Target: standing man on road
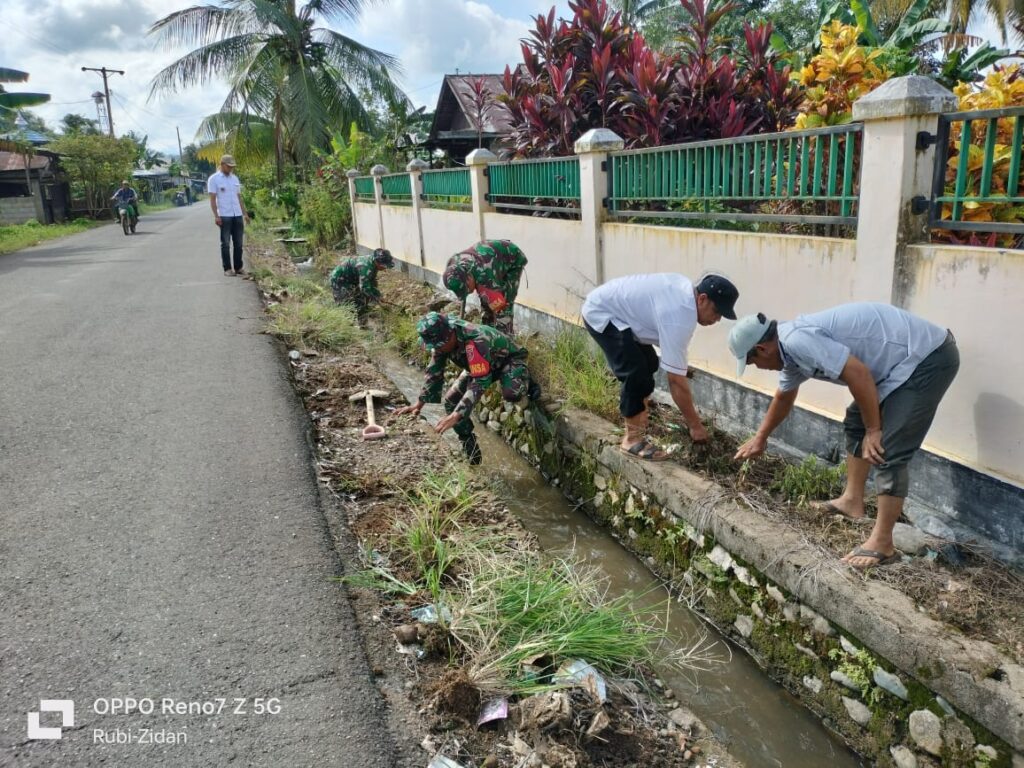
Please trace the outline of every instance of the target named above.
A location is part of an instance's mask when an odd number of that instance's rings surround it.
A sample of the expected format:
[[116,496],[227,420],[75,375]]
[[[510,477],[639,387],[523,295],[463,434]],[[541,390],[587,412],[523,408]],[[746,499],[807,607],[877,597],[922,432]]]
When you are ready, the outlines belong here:
[[620,382],[620,412],[625,421],[625,433],[619,447],[625,452],[646,460],[663,461],[669,455],[651,443],[646,434],[649,415],[647,401],[655,387],[654,376],[659,366],[659,358],[652,345],[659,345],[661,352],[660,367],[667,372],[670,395],[686,420],[692,440],[697,443],[707,442],[708,434],[694,405],[688,381],[687,350],[696,325],[711,326],[723,318],[736,319],[734,306],[739,294],[732,282],[717,274],[706,274],[695,287],[684,275],[670,273],[630,275],[612,280],[590,292],[581,308],[585,327],[604,353],[613,373]]
[[220,158],[220,170],[209,177],[207,186],[210,197],[210,203],[216,224],[220,230],[220,243],[222,264],[225,276],[244,275],[242,256],[244,225],[249,223],[249,216],[245,208],[241,195],[241,184],[234,170],[236,163],[231,155],[225,154]]
[[810,378],[847,385],[854,400],[844,418],[847,452],[847,480],[843,495],[825,504],[825,510],[854,519],[865,518],[864,499],[865,485],[871,465],[877,466],[878,515],[868,540],[845,556],[842,561],[860,570],[900,560],[892,539],[894,526],[901,514],[909,483],[908,463],[921,446],[941,400],[959,369],[959,354],[952,332],[890,305],[879,303],[850,303],[780,324],[762,314],[743,317],[731,330],[728,346],[738,361],[738,377],[749,363],[763,370],[780,370],[779,387],[755,436],[742,445],[734,458],[738,460],[756,457],[765,451],[768,438],[791,412],[800,384]]

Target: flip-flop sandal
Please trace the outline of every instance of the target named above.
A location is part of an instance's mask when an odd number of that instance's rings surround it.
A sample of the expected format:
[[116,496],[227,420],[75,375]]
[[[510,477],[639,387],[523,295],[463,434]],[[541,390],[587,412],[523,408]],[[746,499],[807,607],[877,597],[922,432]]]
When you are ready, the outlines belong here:
[[859,571],[864,571],[872,568],[896,563],[901,561],[903,556],[897,549],[893,555],[887,556],[880,552],[859,547],[851,552],[847,557],[864,557],[876,559],[876,563],[865,565],[855,565],[847,563],[851,567]]
[[654,461],[664,461],[669,458],[669,454],[650,442],[649,438],[645,437],[627,449],[620,446],[621,451],[645,460]]
[[862,517],[854,517],[847,514],[841,509],[830,502],[824,502],[814,507],[823,515],[839,515],[853,523],[861,524],[874,522],[874,520],[866,515]]

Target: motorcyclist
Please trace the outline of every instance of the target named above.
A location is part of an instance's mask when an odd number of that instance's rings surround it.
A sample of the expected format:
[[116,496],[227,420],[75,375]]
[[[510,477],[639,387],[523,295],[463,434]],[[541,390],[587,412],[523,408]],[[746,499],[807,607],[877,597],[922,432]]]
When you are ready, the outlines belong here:
[[136,192],[130,185],[128,180],[121,181],[121,188],[112,196],[111,200],[121,204],[128,205],[129,213],[133,220],[139,220],[139,213],[138,196]]

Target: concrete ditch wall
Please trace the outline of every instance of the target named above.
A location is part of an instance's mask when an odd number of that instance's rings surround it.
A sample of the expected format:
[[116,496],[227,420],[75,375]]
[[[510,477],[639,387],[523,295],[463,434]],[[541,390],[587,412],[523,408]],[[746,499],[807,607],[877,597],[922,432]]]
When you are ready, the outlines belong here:
[[797,534],[736,503],[723,488],[677,465],[642,463],[624,456],[616,447],[612,424],[586,412],[571,410],[537,416],[490,396],[478,411],[478,419],[503,437],[653,569],[694,602],[694,607],[750,651],[764,668],[845,737],[858,751],[882,765],[926,765],[959,766],[1024,764],[1024,670],[989,643],[969,639],[922,614],[907,596],[883,584],[864,580],[845,569],[822,568]]

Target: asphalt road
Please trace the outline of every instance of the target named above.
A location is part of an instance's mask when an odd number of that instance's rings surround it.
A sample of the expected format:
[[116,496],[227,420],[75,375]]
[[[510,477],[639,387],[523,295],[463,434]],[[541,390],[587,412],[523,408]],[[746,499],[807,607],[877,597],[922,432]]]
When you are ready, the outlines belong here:
[[[330,766],[375,768],[393,765],[392,744],[344,592],[331,578],[342,572],[319,503],[306,437],[307,424],[274,341],[260,333],[262,313],[253,283],[223,276],[209,206],[199,204],[143,217],[136,236],[126,237],[112,225],[0,258],[0,765],[35,766]],[[28,739],[28,719],[44,698],[74,701],[74,724],[57,740]],[[61,725],[60,713],[40,714],[43,729]],[[130,714],[120,710],[128,698],[141,702]]]

